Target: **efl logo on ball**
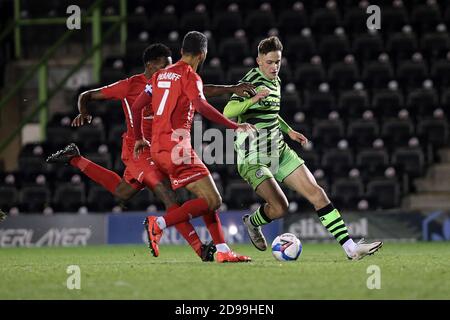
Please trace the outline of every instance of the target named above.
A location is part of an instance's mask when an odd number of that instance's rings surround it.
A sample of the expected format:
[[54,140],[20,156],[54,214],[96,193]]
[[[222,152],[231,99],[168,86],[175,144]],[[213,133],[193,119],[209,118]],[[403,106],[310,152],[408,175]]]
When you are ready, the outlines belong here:
[[302,251],[302,246],[301,242],[294,234],[290,233],[285,233],[276,237],[272,243],[272,253],[275,258],[280,261],[294,261],[298,259]]

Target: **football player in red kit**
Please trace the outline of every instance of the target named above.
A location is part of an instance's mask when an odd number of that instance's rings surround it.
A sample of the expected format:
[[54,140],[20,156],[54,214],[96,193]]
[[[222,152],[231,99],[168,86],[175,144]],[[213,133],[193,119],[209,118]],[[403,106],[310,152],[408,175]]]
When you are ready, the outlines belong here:
[[164,228],[202,215],[216,246],[218,262],[246,262],[252,259],[248,257],[234,253],[226,244],[217,211],[221,204],[221,197],[208,170],[191,147],[190,140],[190,130],[195,110],[208,119],[232,129],[251,132],[255,130],[254,126],[245,123],[238,124],[226,118],[206,101],[203,92],[203,83],[196,71],[201,63],[205,60],[207,52],[207,39],[205,35],[199,32],[191,31],[184,37],[181,51],[182,57],[178,62],[155,73],[144,91],[136,100],[132,107],[132,114],[135,121],[134,131],[136,140],[134,151],[137,156],[149,149],[150,144],[143,136],[139,126],[142,119],[142,110],[151,100],[154,115],[150,149],[152,158],[163,173],[169,176],[173,190],[184,187],[198,198],[187,201],[180,206],[172,206],[163,217],[149,216],[146,220],[146,224],[150,247],[154,256],[159,256],[159,248],[158,244]]
[[[122,160],[126,167],[122,178],[114,172],[96,164],[80,155],[78,147],[73,143],[49,157],[46,161],[69,163],[73,166],[78,168],[91,179],[104,187],[118,198],[125,201],[131,198],[145,186],[149,187],[164,204],[167,209],[177,204],[175,194],[170,188],[167,178],[162,174],[151,159],[149,150],[136,160],[133,156],[133,150],[135,142],[133,130],[134,124],[131,107],[137,97],[141,93],[150,77],[158,70],[171,64],[171,53],[169,48],[162,44],[153,44],[144,51],[143,57],[145,69],[144,73],[133,76],[104,87],[83,92],[79,97],[78,106],[80,114],[72,121],[72,126],[78,127],[86,123],[90,123],[92,118],[87,109],[87,102],[93,100],[121,100],[128,130],[122,135]],[[190,223],[180,223],[175,226],[179,232],[188,242],[200,258],[204,261],[212,261],[215,248],[213,244],[203,245],[193,227]],[[211,96],[235,92],[241,95],[246,91],[254,90],[249,84],[233,86],[210,86],[204,87]],[[151,109],[145,109],[142,115],[143,120],[139,126],[147,136],[151,136],[153,113]]]

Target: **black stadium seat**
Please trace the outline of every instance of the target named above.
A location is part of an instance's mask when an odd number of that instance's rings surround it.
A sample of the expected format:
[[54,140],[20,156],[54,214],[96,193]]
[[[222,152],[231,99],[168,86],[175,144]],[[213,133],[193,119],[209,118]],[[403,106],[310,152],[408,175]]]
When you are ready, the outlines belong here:
[[54,208],[59,211],[64,212],[76,212],[82,206],[86,205],[86,197],[84,184],[74,184],[68,183],[66,184],[62,184],[57,187],[53,198]]
[[399,183],[395,179],[383,178],[378,178],[380,179],[375,179],[369,182],[366,187],[367,189],[366,194],[369,201],[371,203],[378,209],[388,209],[398,207],[400,204],[400,200],[401,192]]
[[37,213],[42,212],[43,209],[51,204],[51,194],[50,190],[47,186],[39,185],[35,185],[33,186],[28,186],[21,188],[20,193],[20,210],[26,212],[32,212]]

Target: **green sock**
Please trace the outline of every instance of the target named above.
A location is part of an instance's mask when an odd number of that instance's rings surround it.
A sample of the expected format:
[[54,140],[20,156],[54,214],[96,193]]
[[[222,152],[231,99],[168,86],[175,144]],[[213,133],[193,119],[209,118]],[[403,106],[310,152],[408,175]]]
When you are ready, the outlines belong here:
[[334,207],[331,203],[325,207],[321,209],[317,210],[318,215],[321,222],[325,227],[334,237],[342,246],[349,238],[350,240],[347,228],[338,210],[334,208]]
[[250,221],[252,225],[256,227],[268,224],[269,223],[273,220],[269,218],[268,218],[264,211],[264,205],[262,206],[260,206],[255,212],[250,215]]

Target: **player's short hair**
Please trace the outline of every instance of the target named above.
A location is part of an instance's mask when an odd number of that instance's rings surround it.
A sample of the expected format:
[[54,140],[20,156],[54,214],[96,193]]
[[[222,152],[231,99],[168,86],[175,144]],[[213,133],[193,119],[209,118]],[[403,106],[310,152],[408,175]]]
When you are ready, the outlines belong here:
[[151,61],[154,61],[160,58],[165,57],[171,57],[172,53],[170,49],[165,45],[161,43],[156,43],[149,46],[144,50],[143,57],[143,63],[146,64]]
[[182,47],[183,53],[188,54],[197,55],[199,54],[207,51],[207,38],[204,34],[197,31],[189,31],[185,36],[183,40]]
[[264,55],[270,52],[275,51],[281,51],[283,50],[283,46],[281,42],[278,37],[275,36],[271,36],[271,37],[261,40],[258,46],[258,54],[262,54]]

